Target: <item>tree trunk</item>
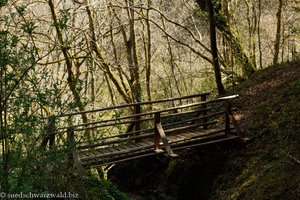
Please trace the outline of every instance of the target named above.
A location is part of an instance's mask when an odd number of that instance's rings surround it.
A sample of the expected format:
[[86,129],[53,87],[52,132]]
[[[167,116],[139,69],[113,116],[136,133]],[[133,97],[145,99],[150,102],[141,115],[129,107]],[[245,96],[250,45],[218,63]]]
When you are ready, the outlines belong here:
[[[228,21],[226,21],[222,23],[216,23],[215,25],[216,29],[217,29],[223,34],[224,38],[232,44],[232,48],[234,56],[241,64],[242,69],[243,73],[246,77],[250,77],[254,72],[253,62],[251,60],[245,52],[241,44],[236,35],[232,30],[230,25]],[[206,1],[207,4],[207,1],[197,0],[198,5],[199,5],[202,10],[207,11],[208,6],[204,7]],[[223,15],[218,9],[214,9],[214,8],[218,6],[215,6],[210,2],[212,5],[215,16],[222,15]],[[219,18],[225,19],[228,17],[219,16],[221,17]]]
[[[176,77],[175,70],[176,63],[175,62],[174,55],[171,44],[170,40],[167,34],[166,33],[166,37],[165,35],[167,42],[167,47],[169,55],[169,61],[171,68],[171,73],[174,80],[177,92],[179,96],[182,96],[179,86],[179,82]],[[161,16],[162,26],[165,31],[166,29],[166,28],[163,16]],[[169,79],[170,85],[171,83],[171,79]],[[170,89],[172,92],[173,94],[172,88],[172,86]]]
[[277,22],[276,37],[274,47],[274,53],[273,64],[277,64],[279,59],[280,42],[281,38],[281,22],[282,14],[283,0],[279,0],[279,4],[277,14],[276,13],[277,17]]
[[146,19],[147,35],[147,39],[146,56],[146,83],[147,97],[148,101],[150,101],[152,100],[151,93],[151,55],[152,57],[151,50],[151,28],[149,19],[150,15],[149,14],[150,12],[151,0],[148,0],[146,15]]
[[1,185],[3,193],[4,192],[8,192],[9,190],[9,167],[8,163],[9,157],[9,143],[7,137],[7,125],[6,121],[7,119],[7,115],[6,111],[7,107],[5,102],[6,96],[5,94],[6,90],[6,83],[3,81],[6,77],[6,67],[2,66],[0,66],[0,116],[0,130],[1,136],[0,134],[0,139],[2,142],[2,152],[3,172],[3,177],[1,181]]
[[[53,0],[49,0],[48,3],[49,6],[51,11],[52,18],[57,35],[61,50],[64,56],[66,64],[68,76],[67,81],[70,89],[73,95],[75,103],[80,111],[84,111],[85,109],[84,103],[83,103],[79,92],[76,87],[76,82],[73,71],[72,70],[72,59],[68,51],[68,46],[67,48],[66,43],[62,33],[62,31],[59,26],[57,14],[55,9]],[[88,118],[86,114],[87,113],[83,113],[81,114],[83,123],[87,123],[88,122]],[[92,139],[93,137],[90,131],[88,130],[87,129],[86,134],[89,139]]]
[[86,10],[88,16],[89,22],[89,27],[91,34],[91,42],[90,40],[91,49],[99,60],[101,64],[101,68],[105,71],[112,82],[115,86],[117,90],[125,101],[126,103],[130,103],[133,101],[132,100],[128,94],[127,91],[128,91],[126,87],[125,89],[121,83],[120,83],[111,70],[110,66],[106,61],[105,57],[104,57],[100,48],[98,47],[96,37],[94,22],[94,20],[92,16],[92,12],[90,7],[90,3],[89,0],[85,0]]
[[260,28],[261,16],[262,10],[261,6],[262,8],[262,4],[261,0],[258,0],[258,11],[259,9],[258,13],[259,11],[258,15],[257,30],[258,40],[259,56],[259,65],[261,70],[263,68],[262,64],[263,66],[262,61],[262,46],[261,37]]
[[217,85],[218,93],[220,94],[224,94],[225,92],[225,90],[222,83],[221,76],[220,67],[218,57],[218,53],[216,37],[216,27],[214,15],[214,10],[213,5],[211,0],[207,0],[207,4],[209,16],[210,28],[210,36],[211,50],[213,61],[214,70],[216,83]]

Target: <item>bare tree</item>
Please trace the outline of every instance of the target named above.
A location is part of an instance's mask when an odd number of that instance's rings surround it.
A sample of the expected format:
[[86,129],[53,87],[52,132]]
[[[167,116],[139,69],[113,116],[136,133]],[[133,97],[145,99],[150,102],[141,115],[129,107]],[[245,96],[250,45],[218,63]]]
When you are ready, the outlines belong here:
[[278,10],[276,15],[277,19],[277,22],[276,27],[277,25],[276,33],[276,37],[274,47],[274,53],[273,64],[277,64],[279,59],[280,44],[281,38],[281,32],[282,16],[283,0],[279,0],[278,3],[279,3],[278,6]]
[[210,29],[210,34],[211,50],[213,61],[214,70],[215,74],[215,78],[217,86],[218,92],[220,95],[225,93],[225,91],[222,81],[218,56],[217,40],[216,35],[216,26],[215,22],[214,9],[213,4],[211,0],[207,0],[207,7],[209,15]]
[[[215,15],[220,19],[225,20],[220,23],[216,23],[216,28],[223,34],[225,39],[231,42],[232,46],[231,47],[233,51],[233,53],[236,59],[237,60],[241,62],[241,67],[243,71],[245,76],[247,77],[251,76],[254,72],[254,67],[253,62],[248,56],[242,46],[241,43],[235,33],[232,29],[230,24],[229,21],[226,21],[227,17],[223,15],[220,11],[221,11],[220,7],[221,5],[219,1],[215,1],[213,5]],[[206,1],[197,0],[197,2],[199,6],[202,10],[207,11]]]

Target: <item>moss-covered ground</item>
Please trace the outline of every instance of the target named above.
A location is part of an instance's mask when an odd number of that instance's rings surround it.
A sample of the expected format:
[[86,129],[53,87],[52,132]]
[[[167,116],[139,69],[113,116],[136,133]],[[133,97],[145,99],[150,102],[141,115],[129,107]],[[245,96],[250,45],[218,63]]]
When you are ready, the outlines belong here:
[[251,140],[239,151],[234,152],[223,169],[221,174],[216,181],[214,191],[211,199],[240,199],[244,200],[277,199],[296,199],[300,199],[300,61],[270,67],[260,71],[256,72],[252,78],[236,87],[231,93],[239,93],[240,95],[238,102],[239,111],[236,116],[240,119],[241,124],[246,131],[244,137],[248,137]]

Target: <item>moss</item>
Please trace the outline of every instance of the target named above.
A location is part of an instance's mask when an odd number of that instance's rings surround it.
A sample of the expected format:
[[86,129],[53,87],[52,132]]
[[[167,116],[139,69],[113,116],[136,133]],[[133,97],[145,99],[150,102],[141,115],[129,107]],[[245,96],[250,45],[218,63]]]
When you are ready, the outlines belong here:
[[[249,80],[235,88],[231,93],[240,93],[240,100],[239,104],[242,109],[246,107],[247,111],[244,115],[243,125],[248,128],[248,135],[251,139],[251,141],[242,152],[237,152],[237,156],[233,155],[233,159],[226,164],[222,177],[218,179],[218,182],[214,192],[213,199],[241,199],[245,200],[282,199],[300,199],[299,187],[300,185],[299,163],[296,161],[300,159],[299,134],[300,98],[300,61],[290,63],[285,63],[281,65],[277,65],[258,72]],[[238,173],[233,171],[236,162],[242,163]],[[243,154],[245,158],[241,158]]]

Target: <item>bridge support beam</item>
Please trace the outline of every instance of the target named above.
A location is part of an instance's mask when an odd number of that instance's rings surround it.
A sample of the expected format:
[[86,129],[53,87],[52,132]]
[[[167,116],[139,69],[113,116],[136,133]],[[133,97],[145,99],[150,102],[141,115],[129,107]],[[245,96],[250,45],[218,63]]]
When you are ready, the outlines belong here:
[[161,123],[161,114],[160,112],[156,112],[155,115],[155,119],[154,123],[155,127],[154,126],[155,131],[154,138],[154,147],[156,152],[160,152],[161,151],[160,146],[160,139],[161,139],[165,148],[167,152],[168,156],[173,157],[177,157],[178,155],[174,153],[173,152],[163,129]]

